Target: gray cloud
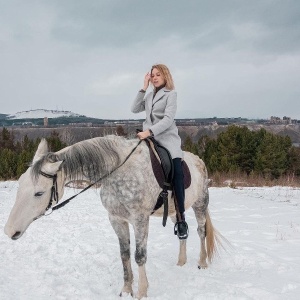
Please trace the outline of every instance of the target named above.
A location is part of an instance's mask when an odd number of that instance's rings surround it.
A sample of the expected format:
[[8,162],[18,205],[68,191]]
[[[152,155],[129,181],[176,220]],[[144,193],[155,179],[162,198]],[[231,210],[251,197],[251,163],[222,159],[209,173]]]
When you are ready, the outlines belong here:
[[[300,1],[240,1],[236,0],[226,1],[215,0],[209,1],[173,1],[171,5],[166,1],[100,1],[92,0],[84,2],[64,1],[53,1],[58,13],[57,21],[52,32],[52,37],[89,47],[108,46],[126,47],[142,43],[150,45],[160,37],[176,35],[184,40],[193,41],[197,48],[202,47],[214,47],[224,44],[233,43],[234,47],[242,46],[251,47],[273,53],[274,51],[283,52],[288,52],[299,49],[300,42],[299,38],[300,24]],[[246,36],[241,35],[244,27]],[[241,31],[234,30],[240,27]],[[247,33],[249,39],[247,43]]]
[[299,99],[300,89],[296,79],[300,77],[299,63],[300,59],[300,1],[282,1],[272,0],[248,1],[233,0],[189,1],[108,1],[90,0],[82,1],[60,0],[44,1],[10,1],[0,0],[0,44],[1,58],[0,89],[1,113],[12,113],[33,108],[65,109],[95,117],[112,118],[143,117],[143,113],[135,116],[129,112],[131,101],[142,84],[144,74],[154,62],[167,63],[173,73],[179,97],[178,117],[205,117],[218,116],[267,117],[273,114],[286,115],[300,119]]

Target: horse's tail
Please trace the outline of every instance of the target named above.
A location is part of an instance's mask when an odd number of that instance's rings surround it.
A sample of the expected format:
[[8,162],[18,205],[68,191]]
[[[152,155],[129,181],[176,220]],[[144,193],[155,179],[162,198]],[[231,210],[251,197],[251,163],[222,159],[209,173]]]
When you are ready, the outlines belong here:
[[206,232],[206,246],[208,261],[211,263],[214,258],[214,257],[218,256],[218,250],[221,247],[225,249],[221,241],[221,239],[227,243],[230,244],[225,237],[224,237],[214,228],[210,217],[209,211],[207,208],[206,213],[206,222],[205,226]]

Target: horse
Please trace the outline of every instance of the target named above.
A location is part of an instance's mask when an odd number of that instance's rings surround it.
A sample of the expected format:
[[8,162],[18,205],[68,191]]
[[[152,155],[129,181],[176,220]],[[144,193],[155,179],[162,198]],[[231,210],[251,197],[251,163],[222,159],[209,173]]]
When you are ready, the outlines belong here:
[[[135,238],[135,260],[138,266],[138,290],[134,297],[140,299],[147,296],[148,284],[145,266],[147,258],[147,244],[150,215],[161,217],[163,213],[162,207],[152,213],[161,190],[154,175],[151,164],[149,150],[145,142],[140,142],[136,139],[128,139],[114,134],[82,141],[56,152],[49,152],[46,140],[42,139],[38,147],[31,164],[26,171],[19,179],[19,185],[15,202],[4,229],[7,236],[14,240],[20,238],[32,222],[42,216],[63,197],[65,184],[69,182],[81,180],[92,182],[100,181],[100,200],[108,212],[110,222],[119,240],[120,252],[124,272],[123,276],[124,284],[119,296],[133,294],[133,276],[130,257],[130,238],[129,223],[133,226]],[[220,243],[219,234],[213,226],[208,209],[209,200],[207,171],[204,162],[197,156],[188,152],[184,152],[184,159],[188,166],[191,174],[191,185],[185,191],[186,196],[185,205],[187,210],[190,206],[194,211],[198,225],[197,230],[201,241],[200,257],[198,263],[198,268],[208,268],[208,262],[212,262]],[[179,254],[177,265],[182,266],[186,263],[186,240],[180,240]],[[169,204],[168,215],[175,224],[176,221],[176,210],[172,196],[169,191],[168,200]]]

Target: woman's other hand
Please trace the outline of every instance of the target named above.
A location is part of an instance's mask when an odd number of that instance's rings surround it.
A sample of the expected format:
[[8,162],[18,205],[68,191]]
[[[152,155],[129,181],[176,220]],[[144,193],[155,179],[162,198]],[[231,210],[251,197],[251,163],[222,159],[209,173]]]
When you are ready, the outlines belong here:
[[150,135],[151,137],[151,132],[148,130],[144,131],[142,131],[137,134],[138,138],[141,140],[148,138]]

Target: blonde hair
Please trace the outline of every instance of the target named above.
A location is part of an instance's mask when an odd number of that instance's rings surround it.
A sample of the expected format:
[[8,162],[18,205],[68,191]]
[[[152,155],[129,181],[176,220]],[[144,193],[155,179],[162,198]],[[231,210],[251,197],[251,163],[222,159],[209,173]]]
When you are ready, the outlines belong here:
[[152,75],[152,70],[155,68],[161,73],[165,81],[165,87],[170,90],[174,90],[175,88],[172,76],[167,66],[163,64],[156,64],[151,67],[151,73]]

